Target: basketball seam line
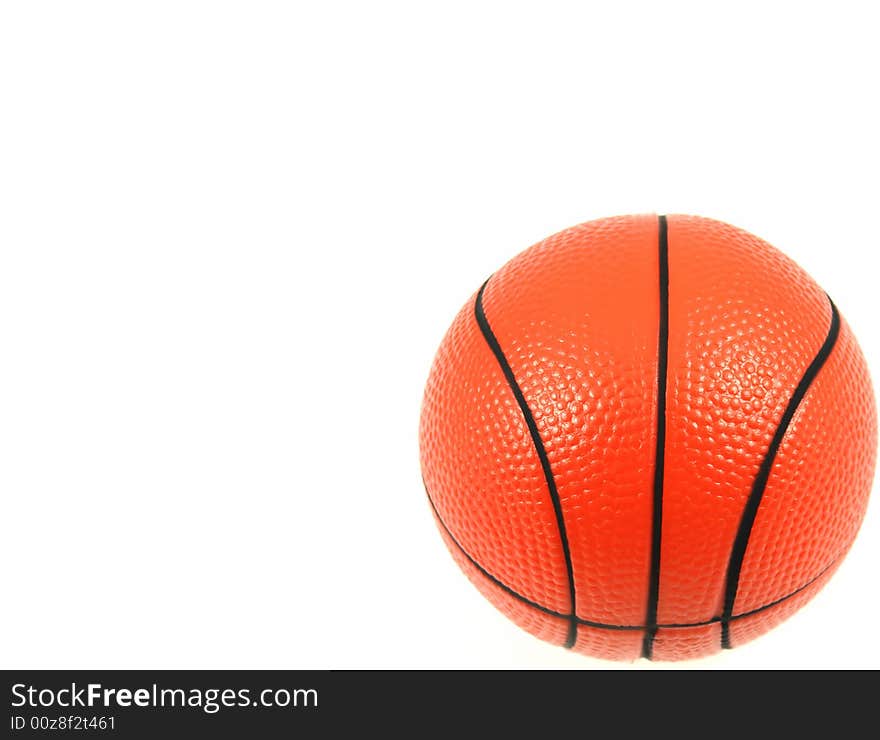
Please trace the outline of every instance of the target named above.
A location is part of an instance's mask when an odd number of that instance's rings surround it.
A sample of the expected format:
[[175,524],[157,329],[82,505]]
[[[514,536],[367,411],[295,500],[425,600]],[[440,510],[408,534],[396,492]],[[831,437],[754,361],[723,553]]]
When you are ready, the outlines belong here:
[[831,308],[831,324],[826,338],[815,357],[805,371],[785,409],[754,480],[752,489],[746,502],[731,552],[726,575],[723,610],[721,619],[722,627],[721,641],[723,649],[731,649],[729,623],[732,618],[741,573],[749,540],[762,498],[768,482],[776,456],[791,422],[801,402],[836,345],[840,328],[840,317],[834,302],[828,297]]
[[[528,598],[516,591],[485,569],[476,559],[472,557],[451,532],[439,513],[426,485],[423,481],[427,498],[436,519],[445,533],[460,552],[475,568],[491,582],[516,599],[548,615],[569,621],[573,620],[578,624],[594,628],[618,631],[639,631],[647,629],[648,625],[618,625],[588,620],[574,615],[558,612]],[[812,585],[837,563],[843,553],[839,553],[812,579],[793,591],[769,603],[745,612],[731,616],[728,621],[735,621],[767,610],[795,596]],[[707,626],[722,622],[723,617],[714,617],[705,621],[690,623],[670,623],[653,625],[658,629],[677,629]]]
[[648,595],[645,621],[646,625],[642,648],[642,657],[651,660],[653,651],[653,644],[657,629],[657,617],[659,597],[665,451],[667,373],[668,367],[669,313],[669,270],[667,217],[661,214],[658,218],[658,257],[659,309],[657,378],[657,406],[656,441],[653,490],[651,546],[651,558]]
[[474,306],[474,315],[482,335],[496,359],[515,397],[530,433],[533,444],[541,465],[548,488],[556,519],[565,561],[571,606],[569,629],[564,646],[571,649],[577,640],[577,622],[576,618],[577,606],[572,560],[561,503],[550,463],[535,420],[511,367],[500,345],[487,320],[483,306],[482,297],[490,279],[487,279],[478,291]]

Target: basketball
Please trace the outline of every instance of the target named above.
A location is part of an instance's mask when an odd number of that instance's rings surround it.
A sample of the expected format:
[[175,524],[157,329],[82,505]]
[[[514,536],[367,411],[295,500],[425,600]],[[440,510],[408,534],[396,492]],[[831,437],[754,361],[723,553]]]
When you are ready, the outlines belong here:
[[810,600],[832,576],[852,544],[864,516],[872,482],[877,443],[875,404],[867,366],[852,332],[834,302],[797,264],[766,242],[733,226],[701,217],[638,215],[595,220],[560,232],[525,250],[488,278],[458,313],[436,353],[423,397],[419,434],[421,469],[429,503],[444,542],[461,569],[489,601],[516,624],[541,639],[593,657],[628,661],[693,659],[738,646],[769,631]]

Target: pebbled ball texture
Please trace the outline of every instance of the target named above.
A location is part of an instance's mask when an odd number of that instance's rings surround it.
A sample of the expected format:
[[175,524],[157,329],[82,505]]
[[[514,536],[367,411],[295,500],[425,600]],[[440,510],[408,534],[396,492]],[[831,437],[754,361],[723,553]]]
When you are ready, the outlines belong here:
[[[427,382],[420,424],[421,463],[426,490],[445,543],[464,573],[499,610],[535,636],[599,658],[679,660],[704,656],[762,635],[808,601],[832,575],[858,532],[871,487],[877,443],[875,405],[866,365],[851,331],[815,282],[789,258],[758,238],[726,224],[698,217],[641,215],[602,219],[565,230],[524,251],[491,277],[460,311],[440,346]],[[751,526],[743,525],[748,501],[758,505]],[[746,547],[739,563],[733,554],[738,537]],[[668,271],[668,296],[660,289],[663,271]],[[759,486],[761,464],[770,467],[764,484]],[[665,389],[660,358],[666,353]]]

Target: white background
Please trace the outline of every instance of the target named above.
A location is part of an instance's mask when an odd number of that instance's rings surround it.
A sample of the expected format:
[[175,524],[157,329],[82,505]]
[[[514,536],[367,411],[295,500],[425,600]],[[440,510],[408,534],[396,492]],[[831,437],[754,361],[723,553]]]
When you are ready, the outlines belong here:
[[[698,213],[740,225],[781,247],[821,282],[852,325],[873,368],[880,368],[877,296],[880,49],[870,3],[379,3],[159,2],[4,2],[0,15],[0,659],[3,668],[628,667],[584,658],[531,638],[495,611],[458,571],[435,529],[420,481],[416,435],[421,394],[434,351],[457,310],[486,276],[521,249],[564,226],[607,215],[645,211]],[[747,646],[686,667],[880,667],[876,566],[880,553],[880,504],[875,498],[856,545],[839,572],[814,602],[772,633]]]

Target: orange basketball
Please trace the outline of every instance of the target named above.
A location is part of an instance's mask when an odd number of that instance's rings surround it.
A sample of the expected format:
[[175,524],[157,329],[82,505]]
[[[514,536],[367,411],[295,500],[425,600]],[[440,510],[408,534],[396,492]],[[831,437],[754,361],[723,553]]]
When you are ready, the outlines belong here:
[[611,659],[682,660],[737,646],[766,632],[807,602],[833,574],[856,536],[869,497],[877,445],[875,405],[866,364],[854,337],[832,301],[800,267],[769,244],[735,227],[698,217],[641,215],[602,219],[567,229],[522,252],[492,276],[460,311],[439,348],[426,387],[419,429],[424,483],[441,533],[456,562],[484,595],[510,619],[540,638],[592,656]]

